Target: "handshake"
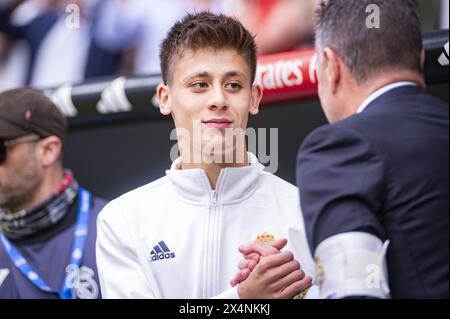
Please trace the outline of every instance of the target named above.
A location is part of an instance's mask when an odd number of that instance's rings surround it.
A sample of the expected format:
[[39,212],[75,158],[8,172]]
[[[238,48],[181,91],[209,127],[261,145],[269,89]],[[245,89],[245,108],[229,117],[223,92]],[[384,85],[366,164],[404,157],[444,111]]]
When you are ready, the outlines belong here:
[[235,276],[230,282],[232,287],[238,285],[238,293],[241,299],[303,299],[312,284],[312,278],[304,273],[299,262],[294,259],[294,254],[290,251],[280,251],[287,245],[287,239],[281,239],[275,240],[271,234],[264,233],[256,240],[239,247],[239,251],[243,254],[244,258],[238,265],[239,270]]

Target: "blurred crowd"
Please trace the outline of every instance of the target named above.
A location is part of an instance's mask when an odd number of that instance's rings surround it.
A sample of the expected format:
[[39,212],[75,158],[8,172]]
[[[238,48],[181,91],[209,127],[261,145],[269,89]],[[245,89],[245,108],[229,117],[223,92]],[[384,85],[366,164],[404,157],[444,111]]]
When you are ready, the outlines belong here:
[[[255,35],[259,54],[268,54],[313,46],[313,28],[316,10],[319,0],[172,0],[168,1],[154,0],[0,0],[0,91],[26,85],[41,89],[54,87],[67,83],[78,83],[90,78],[115,75],[146,74],[159,74],[159,44],[171,25],[187,12],[203,10],[209,10],[235,16]],[[448,9],[446,20],[448,29]]]
[[0,0],[0,90],[25,85],[41,88],[53,87],[65,83],[77,83],[89,78],[121,74],[150,74],[159,73],[159,44],[171,25],[186,13],[191,11],[208,10],[234,15],[243,22],[256,36],[260,54],[284,51],[307,45],[312,45],[313,20],[316,0],[190,0],[172,0],[168,1],[152,0]]

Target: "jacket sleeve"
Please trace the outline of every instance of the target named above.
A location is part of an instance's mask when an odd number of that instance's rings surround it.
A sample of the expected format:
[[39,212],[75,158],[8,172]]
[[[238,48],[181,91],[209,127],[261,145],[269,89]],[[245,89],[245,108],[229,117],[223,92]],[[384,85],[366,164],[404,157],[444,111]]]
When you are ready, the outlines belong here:
[[123,219],[119,204],[113,201],[104,208],[97,218],[97,227],[96,257],[102,296],[106,299],[132,299],[155,298],[150,285],[138,261],[138,258],[130,236]]
[[297,185],[299,186],[301,203],[309,245],[313,254],[320,243],[326,239],[338,234],[350,232],[365,232],[384,240],[385,234],[381,221],[381,210],[383,199],[384,168],[382,158],[372,146],[370,142],[357,132],[340,125],[327,125],[317,129],[308,136],[301,147],[297,161]]

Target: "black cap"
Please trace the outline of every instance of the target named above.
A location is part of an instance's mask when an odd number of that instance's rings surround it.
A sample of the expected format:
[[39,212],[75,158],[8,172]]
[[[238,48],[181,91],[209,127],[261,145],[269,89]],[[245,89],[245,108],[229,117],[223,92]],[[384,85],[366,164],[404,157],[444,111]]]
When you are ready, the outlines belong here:
[[58,137],[64,142],[67,126],[67,122],[65,117],[53,102],[41,92],[27,88],[22,88],[0,92],[0,139],[8,140],[13,139],[30,134],[36,134],[42,137],[46,137],[54,135]]

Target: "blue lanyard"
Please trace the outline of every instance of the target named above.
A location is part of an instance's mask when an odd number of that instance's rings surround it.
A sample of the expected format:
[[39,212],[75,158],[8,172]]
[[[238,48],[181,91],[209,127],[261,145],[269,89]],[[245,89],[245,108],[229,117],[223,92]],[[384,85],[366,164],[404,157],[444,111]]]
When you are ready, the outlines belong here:
[[[1,240],[9,257],[15,265],[22,273],[27,278],[37,287],[45,292],[58,294],[61,299],[75,299],[72,288],[75,286],[71,281],[71,277],[66,274],[61,291],[59,292],[50,288],[34,269],[14,246],[1,232],[0,234]],[[79,194],[78,209],[77,218],[74,235],[74,240],[72,246],[71,257],[69,266],[75,266],[79,268],[82,259],[88,231],[89,220],[91,211],[91,204],[92,196],[90,192],[80,187]]]

